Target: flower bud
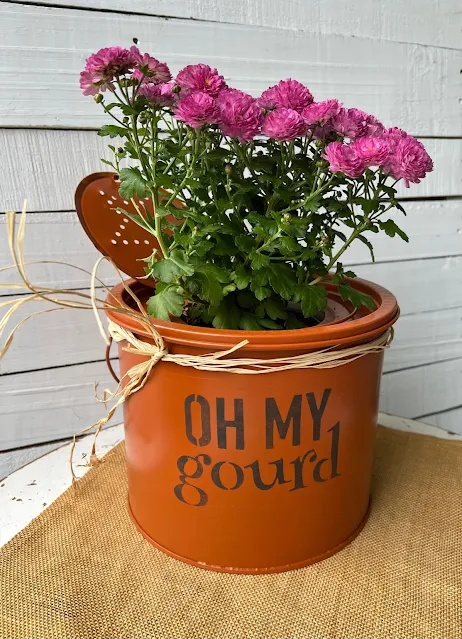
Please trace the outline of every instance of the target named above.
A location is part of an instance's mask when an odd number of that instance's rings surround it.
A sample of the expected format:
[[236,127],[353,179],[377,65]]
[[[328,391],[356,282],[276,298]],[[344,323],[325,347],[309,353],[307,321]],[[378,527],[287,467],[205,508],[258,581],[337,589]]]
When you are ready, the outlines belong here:
[[285,213],[282,218],[282,221],[287,224],[290,223],[291,219],[291,217],[289,213]]
[[231,176],[233,171],[233,166],[230,164],[226,164],[225,167],[225,171],[226,175]]
[[94,101],[98,104],[103,102],[103,98],[102,94],[96,94],[94,97]]
[[173,93],[178,94],[181,92],[181,86],[179,85],[175,85],[174,87],[173,85],[172,91]]
[[124,153],[124,149],[123,147],[119,147],[117,150],[117,153],[122,154]]

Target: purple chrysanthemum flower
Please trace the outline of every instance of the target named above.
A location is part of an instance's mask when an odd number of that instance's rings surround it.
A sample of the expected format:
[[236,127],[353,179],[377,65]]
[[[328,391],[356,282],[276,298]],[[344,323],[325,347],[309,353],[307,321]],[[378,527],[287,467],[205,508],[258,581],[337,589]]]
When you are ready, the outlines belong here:
[[339,113],[342,105],[335,99],[330,99],[325,101],[312,103],[303,109],[302,115],[308,125],[315,125],[317,124],[324,125]]
[[238,138],[240,142],[244,143],[252,139],[260,130],[262,115],[256,100],[248,94],[236,89],[228,89],[221,92],[218,98],[218,104],[220,116],[220,128],[225,135]]
[[137,61],[137,67],[132,75],[138,80],[140,80],[144,83],[166,83],[170,81],[172,76],[168,67],[167,64],[160,62],[155,58],[146,53],[142,54],[136,46],[132,46],[130,51],[134,56]]
[[199,91],[207,93],[215,97],[223,90],[227,88],[227,86],[223,76],[219,75],[217,69],[213,69],[209,66],[204,64],[197,64],[195,65],[188,65],[179,72],[175,80],[176,84],[181,87],[181,96],[183,97],[193,92]]
[[364,160],[366,167],[375,166],[381,166],[386,163],[390,155],[390,145],[384,137],[367,136],[356,139],[351,145],[357,153],[359,157]]
[[271,138],[281,141],[288,141],[305,134],[307,129],[307,126],[302,116],[295,110],[288,108],[278,108],[268,113],[263,120],[262,133]]
[[329,163],[329,170],[333,173],[340,172],[350,177],[355,178],[360,176],[366,168],[364,160],[361,158],[353,147],[339,142],[331,142],[326,147],[323,156]]
[[360,137],[371,136],[379,136],[384,130],[383,125],[373,116],[355,108],[347,109],[342,108],[338,114],[332,120],[332,126],[337,133],[353,140]]
[[409,187],[410,183],[418,183],[425,177],[427,173],[433,171],[433,162],[426,150],[423,144],[412,136],[405,134],[395,133],[391,135],[399,136],[399,140],[396,141],[396,145],[390,156],[385,169],[396,179],[403,179],[405,186]]
[[213,124],[218,122],[220,118],[217,104],[215,98],[204,92],[197,92],[189,94],[185,97],[180,99],[177,104],[174,111],[176,119],[183,121],[193,128],[197,128],[205,124]]
[[168,107],[173,106],[177,98],[176,94],[173,93],[173,86],[172,82],[167,84],[143,84],[138,91],[138,95],[145,97],[150,104],[162,107]]
[[80,86],[83,91],[84,95],[95,95],[100,92],[107,90],[113,90],[113,80],[120,76],[125,74],[132,70],[137,64],[137,60],[134,54],[129,50],[119,47],[110,47],[101,49],[87,58],[85,68],[80,75]]
[[292,79],[286,79],[271,87],[264,91],[258,100],[259,106],[264,109],[285,108],[292,109],[300,113],[302,110],[313,102],[313,97],[309,90],[304,85],[297,81]]

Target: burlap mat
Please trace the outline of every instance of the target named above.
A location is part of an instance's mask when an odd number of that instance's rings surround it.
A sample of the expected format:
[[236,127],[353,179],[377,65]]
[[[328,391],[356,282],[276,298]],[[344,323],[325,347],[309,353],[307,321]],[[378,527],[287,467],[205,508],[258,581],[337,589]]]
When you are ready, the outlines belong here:
[[241,576],[209,572],[184,565],[154,549],[135,530],[127,515],[124,455],[122,444],[108,454],[102,463],[79,482],[77,491],[69,490],[0,551],[0,636],[4,639],[133,639],[284,639],[461,639],[462,631],[462,444],[379,428],[371,517],[362,534],[348,547],[331,558],[313,566],[288,573],[264,576]]

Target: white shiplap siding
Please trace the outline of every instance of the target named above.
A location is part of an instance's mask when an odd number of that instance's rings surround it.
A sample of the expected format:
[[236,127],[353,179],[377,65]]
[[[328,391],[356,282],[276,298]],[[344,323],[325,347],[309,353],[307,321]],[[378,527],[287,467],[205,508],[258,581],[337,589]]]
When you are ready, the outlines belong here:
[[[400,222],[411,238],[410,244],[377,237],[377,263],[372,266],[363,245],[352,247],[344,260],[356,267],[357,274],[383,284],[397,295],[402,311],[393,348],[386,355],[381,407],[384,411],[422,420],[451,431],[462,432],[462,79],[462,14],[458,0],[385,0],[376,3],[369,0],[235,0],[229,3],[216,0],[84,0],[39,2],[0,2],[0,268],[9,264],[3,211],[20,209],[24,198],[28,199],[29,218],[25,247],[28,260],[47,259],[70,262],[90,272],[97,253],[79,226],[74,209],[74,188],[85,175],[105,168],[99,159],[107,155],[104,141],[94,133],[104,118],[91,99],[81,96],[77,78],[86,56],[103,45],[128,45],[135,36],[143,48],[168,61],[174,71],[189,62],[202,61],[218,66],[232,84],[256,94],[281,77],[295,77],[307,83],[317,98],[337,96],[348,105],[372,111],[389,124],[399,125],[422,138],[435,161],[435,171],[425,182],[403,191],[409,216]],[[99,419],[105,409],[94,400],[93,382],[112,383],[103,363],[104,346],[90,313],[59,312],[38,316],[18,334],[2,366],[0,381],[0,452],[0,472],[0,476],[46,449],[50,442],[66,438]],[[87,275],[58,265],[30,266],[30,276],[38,283],[84,290],[88,285]],[[117,279],[105,266],[100,273],[109,285]],[[4,272],[1,281],[12,281],[12,274]],[[0,288],[0,297],[12,293]]]

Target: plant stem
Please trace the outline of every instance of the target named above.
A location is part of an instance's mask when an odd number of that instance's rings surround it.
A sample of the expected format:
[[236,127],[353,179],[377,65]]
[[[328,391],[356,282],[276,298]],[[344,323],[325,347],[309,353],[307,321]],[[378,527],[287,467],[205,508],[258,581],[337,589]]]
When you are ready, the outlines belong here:
[[[331,259],[327,267],[328,272],[354,240],[358,237],[365,228],[365,224],[363,223],[354,230],[343,246]],[[319,276],[308,283],[310,286],[316,284],[323,279],[324,276]],[[366,220],[367,216],[363,219]]]
[[329,187],[334,179],[333,175],[328,181],[322,184],[317,190],[313,192],[304,200],[282,210],[278,213],[283,214],[302,207],[309,203],[312,200],[320,193]]

